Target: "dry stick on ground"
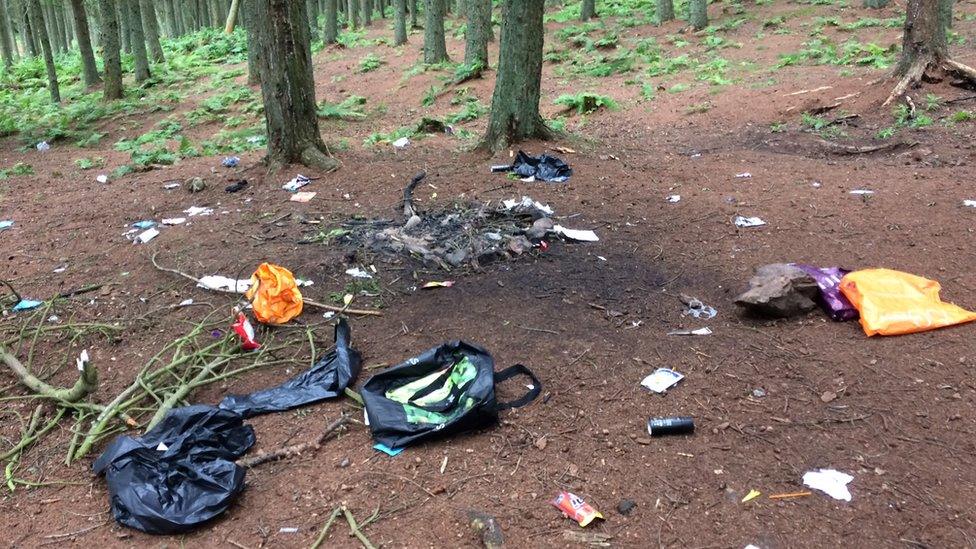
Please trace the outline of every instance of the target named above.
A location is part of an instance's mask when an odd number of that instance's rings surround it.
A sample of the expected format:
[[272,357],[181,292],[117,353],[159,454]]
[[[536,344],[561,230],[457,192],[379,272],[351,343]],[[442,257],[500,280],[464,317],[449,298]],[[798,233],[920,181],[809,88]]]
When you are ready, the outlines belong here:
[[239,460],[237,464],[246,468],[250,468],[267,462],[274,461],[300,454],[306,451],[312,450],[316,450],[322,446],[330,435],[349,423],[348,416],[343,415],[327,427],[319,436],[315,441],[302,443],[281,448],[272,452],[261,452],[251,457]]
[[17,377],[23,385],[38,395],[66,403],[75,403],[94,391],[97,386],[97,371],[93,366],[87,363],[81,368],[79,378],[72,388],[56,388],[42,381],[35,376],[12,354],[0,346],[0,359]]
[[335,508],[330,517],[325,524],[320,534],[312,545],[310,549],[319,549],[325,540],[330,528],[334,522],[342,512],[342,507],[340,506]]
[[[376,310],[356,309],[334,306],[321,303],[303,297],[303,303],[312,306],[329,311],[357,315],[382,316],[381,312]],[[156,260],[156,254],[151,255],[151,262],[156,269],[165,272],[172,273],[192,281],[199,285],[201,280],[181,271],[160,266]],[[228,290],[205,287],[201,285],[201,287],[214,292],[235,295],[242,295],[234,290]]]
[[342,510],[348,523],[349,523],[353,535],[357,537],[366,549],[375,549],[368,538],[362,533],[353,516],[346,506],[342,506]]
[[409,184],[404,188],[403,195],[403,213],[405,218],[409,220],[414,216],[418,214],[413,206],[413,193],[418,184],[427,176],[426,171],[422,171],[414,176]]

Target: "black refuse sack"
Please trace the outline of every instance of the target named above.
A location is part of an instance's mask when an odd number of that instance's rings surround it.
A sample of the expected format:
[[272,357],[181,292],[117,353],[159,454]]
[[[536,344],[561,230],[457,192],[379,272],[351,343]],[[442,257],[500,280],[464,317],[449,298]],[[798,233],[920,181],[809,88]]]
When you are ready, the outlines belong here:
[[93,465],[95,474],[105,474],[114,518],[121,524],[152,534],[173,534],[182,532],[216,517],[228,508],[244,488],[245,471],[233,462],[255,444],[255,435],[251,426],[243,424],[243,417],[238,413],[204,405],[194,405],[171,410],[160,423],[141,437],[120,436],[115,439]]
[[247,418],[270,412],[284,411],[323,400],[333,398],[343,393],[344,389],[354,382],[360,371],[361,365],[361,354],[350,346],[350,328],[345,319],[339,319],[335,329],[335,349],[327,354],[310,369],[276,387],[262,390],[243,396],[233,395],[225,397],[220,404],[220,408],[235,411]]
[[534,177],[539,180],[550,182],[564,182],[568,180],[573,172],[569,165],[559,158],[544,154],[539,157],[532,157],[519,150],[512,165],[492,167],[492,171],[504,171],[513,172],[522,178]]
[[[496,373],[492,356],[480,347],[460,341],[452,341],[427,351],[421,355],[373,376],[363,386],[360,392],[363,399],[373,438],[378,442],[395,449],[436,437],[484,427],[497,423],[499,410],[524,406],[541,394],[541,383],[529,369],[522,365],[516,365]],[[506,403],[497,403],[494,384],[518,375],[523,375],[531,379],[532,388],[520,398]]]

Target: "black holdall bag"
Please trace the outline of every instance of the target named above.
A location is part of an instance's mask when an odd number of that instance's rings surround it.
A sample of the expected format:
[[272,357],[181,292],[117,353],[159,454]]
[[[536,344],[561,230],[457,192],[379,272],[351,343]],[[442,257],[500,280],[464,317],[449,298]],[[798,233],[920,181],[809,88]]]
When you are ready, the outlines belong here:
[[[495,373],[493,357],[481,347],[460,341],[453,341],[441,345],[371,377],[360,389],[373,439],[393,450],[433,438],[481,428],[495,424],[498,420],[498,411],[525,406],[541,394],[541,382],[528,368],[520,364]],[[495,394],[495,384],[520,375],[528,377],[531,381],[530,389],[521,397],[512,401],[499,403]]]

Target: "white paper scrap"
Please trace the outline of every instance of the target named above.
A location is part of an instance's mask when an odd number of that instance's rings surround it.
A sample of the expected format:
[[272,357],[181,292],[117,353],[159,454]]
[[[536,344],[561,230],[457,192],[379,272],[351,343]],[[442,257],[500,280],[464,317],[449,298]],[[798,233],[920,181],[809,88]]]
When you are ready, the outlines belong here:
[[681,198],[681,196],[676,194],[674,195],[670,195],[666,197],[666,202],[671,203],[676,203],[680,202]]
[[856,195],[873,195],[875,191],[864,189],[857,189],[849,191],[849,194]]
[[591,230],[583,230],[569,229],[557,224],[554,226],[553,231],[557,234],[564,236],[572,240],[588,242],[594,242],[599,241],[599,239],[595,232]]
[[148,243],[160,234],[159,229],[151,228],[141,233],[136,237],[136,241],[143,244]]
[[963,200],[963,205],[967,207],[976,207],[976,200]]
[[736,216],[734,220],[734,224],[738,227],[743,228],[756,227],[766,225],[765,221],[758,217],[754,217]]
[[371,279],[372,275],[366,271],[358,267],[346,269],[345,273],[355,278],[366,279]]
[[307,177],[300,174],[294,178],[283,185],[282,188],[287,191],[294,192],[298,191],[301,188],[309,184],[311,180]]
[[250,279],[235,280],[230,278],[219,275],[208,275],[201,278],[196,286],[219,291],[233,291],[239,293],[245,293],[251,284]]
[[182,212],[191,217],[200,216],[208,216],[214,213],[212,208],[200,207],[193,206],[187,209]]
[[520,201],[515,199],[504,200],[502,203],[506,210],[511,210],[517,207],[530,208],[534,208],[548,215],[552,215],[554,211],[551,207],[534,200],[527,196],[523,196]]
[[161,224],[169,226],[183,224],[187,219],[183,217],[178,217],[176,218],[166,218],[161,220]]
[[681,374],[668,368],[660,368],[646,377],[641,381],[641,385],[646,388],[657,393],[663,393],[668,389],[676,384],[685,377]]
[[806,486],[823,492],[835,499],[846,501],[851,501],[852,497],[846,485],[853,480],[853,476],[831,469],[818,469],[820,470],[806,472],[803,477],[803,482]]
[[668,336],[705,336],[710,335],[714,332],[709,328],[706,327],[693,330],[680,330],[668,332]]
[[86,349],[81,352],[79,358],[75,360],[77,368],[80,372],[84,372],[86,366],[90,359],[87,349]]

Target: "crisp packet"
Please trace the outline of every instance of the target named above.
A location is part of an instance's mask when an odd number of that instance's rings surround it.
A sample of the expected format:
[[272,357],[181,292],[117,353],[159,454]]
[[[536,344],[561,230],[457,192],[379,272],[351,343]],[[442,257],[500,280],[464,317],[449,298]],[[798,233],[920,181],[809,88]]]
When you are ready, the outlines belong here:
[[559,493],[551,503],[567,517],[578,522],[581,527],[585,527],[597,518],[604,519],[603,515],[597,511],[579,497],[571,493],[563,491]]
[[237,321],[232,326],[233,329],[241,339],[241,345],[243,350],[248,351],[259,349],[261,345],[255,340],[255,332],[253,327],[247,318],[244,313],[238,313]]
[[802,270],[816,281],[820,290],[819,297],[819,302],[823,310],[835,321],[848,321],[858,319],[859,315],[857,308],[844,296],[840,289],[840,280],[851,271],[838,267],[819,268],[811,265],[795,264],[796,267]]

